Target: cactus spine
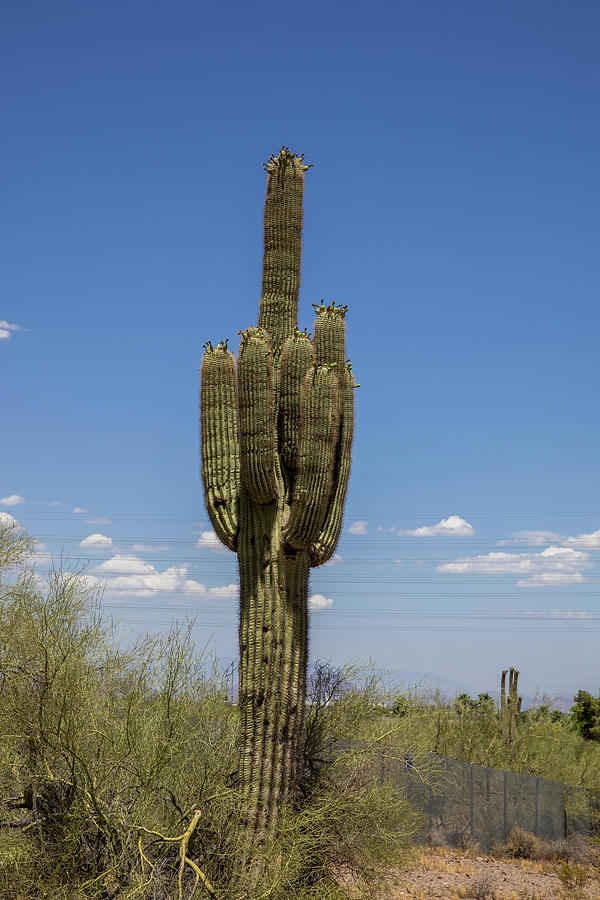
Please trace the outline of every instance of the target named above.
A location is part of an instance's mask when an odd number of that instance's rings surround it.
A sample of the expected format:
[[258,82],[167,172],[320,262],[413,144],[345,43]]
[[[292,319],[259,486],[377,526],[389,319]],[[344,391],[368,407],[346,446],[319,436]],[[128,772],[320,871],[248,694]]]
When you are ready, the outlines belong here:
[[242,726],[237,779],[243,800],[243,823],[253,841],[274,828],[282,802],[293,796],[301,771],[303,722],[308,648],[308,584],[310,567],[324,564],[333,554],[341,531],[343,506],[348,483],[353,426],[353,377],[345,358],[345,306],[317,304],[314,339],[297,328],[297,309],[300,274],[302,207],[305,171],[304,158],[283,148],[266,163],[267,187],[264,217],[263,281],[258,326],[242,332],[237,365],[225,342],[207,345],[201,368],[201,455],[206,507],[218,538],[238,555],[240,576],[239,675],[239,708]]

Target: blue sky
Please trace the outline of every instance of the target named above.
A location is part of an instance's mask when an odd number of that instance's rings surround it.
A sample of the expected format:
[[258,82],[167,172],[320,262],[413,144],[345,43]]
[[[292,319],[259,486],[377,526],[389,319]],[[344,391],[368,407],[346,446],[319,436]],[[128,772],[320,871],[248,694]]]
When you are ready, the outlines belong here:
[[371,659],[380,669],[434,672],[479,691],[496,687],[502,667],[517,665],[526,692],[598,689],[600,482],[598,478],[598,281],[600,9],[594,2],[382,2],[268,7],[239,2],[219,6],[193,2],[24,2],[4,4],[0,34],[3,200],[0,236],[4,259],[0,277],[0,363],[4,436],[0,452],[0,509],[21,521],[54,553],[89,560],[89,573],[107,579],[105,603],[130,629],[166,627],[173,616],[197,613],[196,637],[224,658],[236,655],[235,558],[213,546],[198,477],[197,372],[204,341],[229,336],[255,322],[260,289],[263,160],[285,143],[315,163],[306,180],[304,251],[299,321],[311,326],[313,302],[322,297],[348,304],[348,350],[359,381],[354,459],[344,533],[335,565],[314,571],[312,631],[312,653],[340,662]]

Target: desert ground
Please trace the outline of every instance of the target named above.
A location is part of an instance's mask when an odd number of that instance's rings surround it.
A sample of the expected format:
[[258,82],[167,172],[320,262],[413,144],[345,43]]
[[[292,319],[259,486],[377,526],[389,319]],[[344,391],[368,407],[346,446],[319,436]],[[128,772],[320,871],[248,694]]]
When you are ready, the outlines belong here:
[[578,898],[588,900],[600,897],[600,883],[588,873],[588,880],[582,887],[574,883],[570,889],[562,883],[557,871],[561,871],[560,864],[547,861],[506,859],[498,859],[449,848],[436,847],[420,850],[415,864],[397,875],[389,894],[390,900],[455,900],[459,898],[475,898],[479,900],[541,900],[545,898]]

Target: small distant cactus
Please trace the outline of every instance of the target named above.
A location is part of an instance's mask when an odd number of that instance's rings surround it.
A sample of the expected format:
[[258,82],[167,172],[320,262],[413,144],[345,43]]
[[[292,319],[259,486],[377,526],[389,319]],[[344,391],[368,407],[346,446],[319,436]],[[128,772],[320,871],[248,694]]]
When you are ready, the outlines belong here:
[[310,566],[320,566],[333,556],[341,530],[343,506],[348,484],[353,427],[353,377],[345,356],[345,305],[315,303],[316,319],[313,337],[297,328],[297,308],[300,279],[302,207],[305,171],[304,158],[284,147],[266,163],[267,187],[264,217],[263,283],[258,325],[242,332],[237,364],[225,341],[214,346],[207,342],[201,368],[201,455],[206,507],[215,531],[222,543],[238,555],[240,576],[239,701],[242,731],[237,780],[243,797],[243,823],[256,838],[275,827],[280,805],[294,794],[301,772],[301,743],[305,701],[308,646],[308,586]]
[[[501,710],[501,724],[503,743],[507,746],[514,742],[516,736],[517,716],[521,713],[522,697],[518,695],[518,683],[519,671],[512,667],[508,670],[503,670],[501,677],[501,690],[500,694]],[[509,674],[509,680],[508,697],[506,694],[506,675]]]

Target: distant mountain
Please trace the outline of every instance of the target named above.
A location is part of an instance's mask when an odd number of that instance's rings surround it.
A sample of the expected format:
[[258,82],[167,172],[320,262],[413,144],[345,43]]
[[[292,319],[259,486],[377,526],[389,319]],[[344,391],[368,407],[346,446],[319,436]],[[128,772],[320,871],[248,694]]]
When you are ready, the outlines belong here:
[[469,686],[453,680],[437,672],[413,670],[375,670],[376,674],[380,674],[385,684],[390,686],[391,690],[407,690],[411,688],[416,688],[422,692],[431,692],[438,691],[447,698],[451,698],[463,692],[473,693]]
[[[446,700],[451,700],[459,694],[466,693],[475,698],[482,690],[481,685],[456,681],[438,672],[422,670],[394,670],[373,668],[373,673],[380,676],[387,690],[400,692],[415,689],[424,694],[432,694],[438,691]],[[559,695],[523,694],[523,709],[544,703],[553,709],[568,712],[573,704],[573,697],[577,689],[567,690]],[[220,656],[217,662],[222,671],[229,670],[227,682],[237,698],[237,660]],[[499,701],[499,689],[488,689],[488,693]]]

